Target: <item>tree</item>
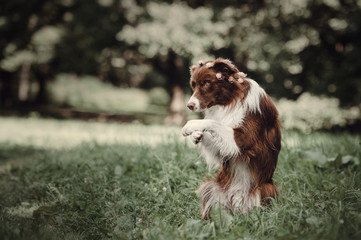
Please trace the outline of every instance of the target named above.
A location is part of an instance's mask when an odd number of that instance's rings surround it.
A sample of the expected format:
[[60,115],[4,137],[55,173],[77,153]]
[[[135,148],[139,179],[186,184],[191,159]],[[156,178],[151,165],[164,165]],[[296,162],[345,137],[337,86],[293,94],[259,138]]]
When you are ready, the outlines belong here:
[[244,3],[239,9],[230,7],[226,8],[227,15],[220,15],[219,21],[223,21],[224,17],[235,19],[230,32],[231,45],[235,51],[231,58],[252,77],[262,82],[263,86],[274,96],[279,97],[296,98],[304,92],[310,92],[318,95],[323,94],[340,98],[342,105],[354,105],[361,102],[361,90],[360,86],[361,66],[357,58],[361,53],[361,5],[355,1],[313,1],[307,0],[293,1],[284,0],[266,2],[257,8],[252,8],[251,4]]
[[121,56],[121,50],[124,50],[115,37],[121,26],[128,22],[126,12],[134,5],[124,5],[125,1],[101,0],[95,1],[79,0],[73,2],[70,9],[64,14],[62,23],[65,33],[62,41],[57,46],[54,61],[59,64],[54,68],[58,72],[71,72],[80,75],[86,74],[99,77],[103,81],[109,81],[115,85],[120,85],[121,77],[115,71],[112,61],[113,59]]
[[56,25],[61,19],[63,14],[67,7],[60,2],[50,2],[42,0],[21,0],[17,1],[8,1],[0,7],[0,33],[2,37],[0,41],[0,80],[2,84],[1,91],[1,100],[0,105],[8,107],[13,106],[18,101],[27,101],[29,97],[30,83],[31,74],[35,74],[38,81],[39,90],[36,99],[37,102],[44,102],[46,94],[46,82],[49,77],[49,69],[47,65],[53,57],[54,53],[54,46],[60,41],[62,30],[60,26]]
[[145,9],[147,14],[140,18],[138,24],[134,25],[125,25],[121,31],[117,34],[117,39],[124,42],[129,45],[138,47],[138,51],[149,59],[154,68],[162,72],[167,78],[167,88],[171,96],[169,115],[165,121],[170,124],[180,124],[185,121],[184,108],[184,88],[188,80],[183,76],[189,76],[188,71],[189,64],[205,58],[208,59],[214,58],[210,51],[226,47],[228,43],[225,38],[229,30],[230,23],[227,20],[221,23],[213,22],[214,13],[210,8],[200,7],[194,9],[182,3],[177,3],[171,4],[150,2]]
[[120,43],[114,38],[119,29],[126,21],[124,12],[133,5],[118,4],[120,2],[107,0],[91,1],[81,0],[77,1],[65,0],[56,1],[34,0],[19,0],[17,1],[8,1],[0,6],[0,83],[1,99],[0,106],[12,107],[18,103],[25,102],[30,103],[30,89],[31,81],[37,81],[38,89],[35,99],[31,103],[44,104],[47,100],[46,83],[58,73],[65,72],[94,75],[105,81],[110,81],[115,84],[119,85],[119,77],[113,74],[112,60],[120,52],[113,49]]
[[[272,96],[279,97],[296,98],[304,92],[328,95],[339,98],[344,106],[359,104],[361,100],[361,62],[357,60],[361,52],[361,3],[355,0],[323,1],[300,0],[296,1],[281,0],[277,1],[256,0],[252,1],[212,1],[208,0],[166,1],[104,0],[91,1],[81,0],[59,0],[55,1],[37,0],[19,0],[15,1],[1,1],[0,15],[0,106],[10,107],[22,102],[41,103],[46,102],[46,82],[60,72],[94,75],[103,81],[109,81],[117,86],[139,87],[144,79],[151,79],[151,86],[158,84],[166,88],[171,96],[171,100],[167,122],[179,124],[184,120],[184,90],[187,89],[189,75],[188,66],[198,61],[222,57],[231,59],[240,69],[261,83]],[[39,87],[36,96],[32,100],[30,94],[30,85],[33,80]]]

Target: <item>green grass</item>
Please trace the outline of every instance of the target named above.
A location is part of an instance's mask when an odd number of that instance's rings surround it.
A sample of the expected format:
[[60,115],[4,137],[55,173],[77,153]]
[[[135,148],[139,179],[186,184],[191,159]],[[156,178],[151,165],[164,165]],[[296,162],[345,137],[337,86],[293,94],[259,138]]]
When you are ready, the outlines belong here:
[[202,220],[199,213],[200,203],[194,192],[204,178],[213,174],[208,172],[205,163],[194,146],[180,135],[180,127],[148,126],[136,124],[115,124],[73,121],[60,121],[41,119],[0,118],[0,235],[2,239],[223,239],[356,239],[361,237],[361,195],[360,136],[344,134],[313,133],[306,135],[290,131],[283,132],[283,146],[275,176],[282,189],[278,201],[273,201],[271,208],[256,208],[247,215],[229,215],[220,208],[213,210],[212,220]]

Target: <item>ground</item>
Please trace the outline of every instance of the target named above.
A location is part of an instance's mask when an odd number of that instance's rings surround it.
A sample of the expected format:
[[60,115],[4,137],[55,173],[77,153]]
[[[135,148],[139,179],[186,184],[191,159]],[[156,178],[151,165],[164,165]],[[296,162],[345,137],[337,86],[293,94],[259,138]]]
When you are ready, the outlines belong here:
[[303,134],[295,131],[283,131],[283,145],[274,179],[282,189],[277,201],[273,201],[270,207],[256,208],[247,215],[229,214],[217,207],[213,211],[211,220],[202,220],[200,216],[200,202],[194,192],[205,177],[213,177],[214,172],[209,172],[196,147],[189,140],[182,137],[178,127],[166,127],[159,125],[124,124],[75,121],[62,121],[47,119],[0,118],[0,235],[4,239],[208,239],[356,239],[361,237],[361,198],[360,135],[320,133]]

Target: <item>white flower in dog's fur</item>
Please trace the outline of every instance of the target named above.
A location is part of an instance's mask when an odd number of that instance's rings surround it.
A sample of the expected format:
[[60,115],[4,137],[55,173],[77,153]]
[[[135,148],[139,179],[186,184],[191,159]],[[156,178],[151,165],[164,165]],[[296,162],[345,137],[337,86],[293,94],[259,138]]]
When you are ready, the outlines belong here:
[[240,78],[244,78],[248,75],[243,72],[239,72],[238,74]]
[[212,68],[214,64],[215,63],[209,62],[206,64],[207,69],[208,68]]
[[248,74],[246,74],[243,72],[238,72],[237,74],[238,78],[238,82],[243,83],[247,75]]
[[220,79],[221,81],[222,75],[221,73],[217,73],[216,76],[216,77],[219,81]]

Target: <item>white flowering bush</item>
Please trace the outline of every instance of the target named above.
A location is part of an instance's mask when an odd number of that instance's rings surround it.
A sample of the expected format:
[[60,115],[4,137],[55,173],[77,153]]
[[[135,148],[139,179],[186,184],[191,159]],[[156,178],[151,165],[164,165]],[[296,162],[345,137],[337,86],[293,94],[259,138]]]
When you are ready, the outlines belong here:
[[276,100],[276,105],[279,111],[283,129],[297,129],[306,132],[310,132],[314,130],[329,129],[335,126],[339,126],[342,127],[349,123],[353,122],[361,117],[360,108],[357,106],[347,109],[340,108],[339,100],[335,98],[331,98],[323,96],[316,96],[309,93],[303,93],[296,101],[284,99]]
[[0,61],[0,68],[1,68],[7,71],[16,71],[21,65],[26,64],[45,64],[49,62],[54,56],[55,52],[55,47],[61,40],[64,32],[62,28],[50,26],[46,26],[41,28],[33,34],[29,45],[28,49],[22,50],[17,49],[16,44],[10,44],[4,49],[5,57],[4,59]]
[[108,83],[103,83],[96,78],[89,76],[78,77],[66,74],[61,74],[56,77],[55,81],[49,82],[48,86],[48,90],[51,101],[55,104],[69,106],[79,110],[89,111],[114,113],[121,112],[145,112],[149,110],[149,97],[146,91],[140,89],[130,88],[123,89],[121,88],[117,88]]
[[176,3],[172,4],[151,2],[146,5],[146,10],[149,15],[150,19],[144,19],[135,26],[130,24],[125,26],[116,36],[117,40],[126,42],[131,45],[136,44],[140,45],[138,51],[148,58],[152,58],[158,55],[165,56],[170,50],[178,55],[190,59],[194,62],[201,59],[209,59],[214,57],[208,54],[209,49],[219,49],[225,47],[228,43],[225,38],[232,24],[230,19],[219,22],[213,22],[214,13],[212,9],[204,7],[192,8],[183,3]]

